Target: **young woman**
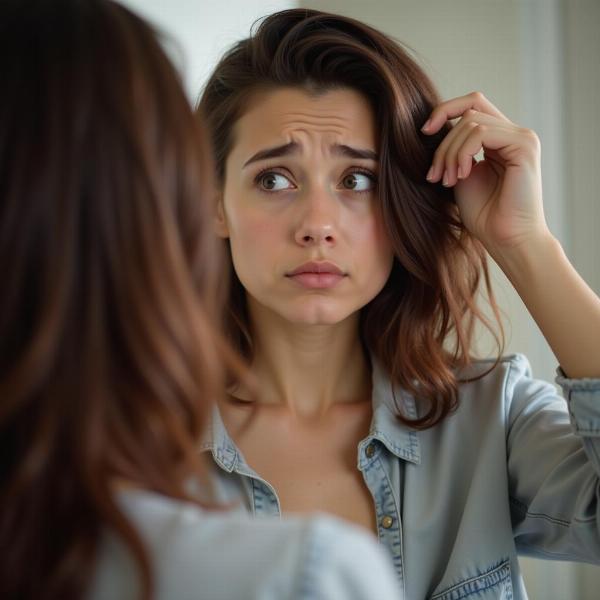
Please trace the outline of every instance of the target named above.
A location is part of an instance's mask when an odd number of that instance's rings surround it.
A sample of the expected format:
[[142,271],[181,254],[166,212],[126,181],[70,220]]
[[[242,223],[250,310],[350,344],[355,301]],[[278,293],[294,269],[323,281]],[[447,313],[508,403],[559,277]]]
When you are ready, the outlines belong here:
[[[256,384],[252,388],[232,376],[229,392],[213,415],[213,429],[203,448],[212,452],[216,485],[225,500],[241,499],[248,512],[265,516],[321,509],[373,530],[391,554],[406,598],[526,598],[516,554],[600,562],[600,300],[578,276],[544,222],[538,137],[510,121],[480,92],[441,103],[429,79],[399,44],[372,28],[348,18],[301,9],[273,14],[264,20],[251,37],[236,44],[219,62],[200,99],[199,112],[207,119],[216,155],[219,189],[217,227],[231,254],[231,285],[227,327],[230,338],[249,360]],[[498,263],[518,291],[558,358],[566,402],[546,383],[532,379],[526,358],[519,355],[502,357],[502,333],[486,320],[475,302],[482,280],[495,310],[486,264],[487,252]],[[500,350],[496,360],[474,360],[471,341],[477,320],[496,332]],[[483,148],[485,159],[477,163],[473,157]]]
[[4,0],[0,5],[0,69],[4,86],[0,102],[0,271],[3,283],[0,304],[0,596],[4,599],[202,599],[383,598],[398,594],[390,561],[370,535],[325,518],[259,522],[207,511],[206,469],[196,450],[209,401],[222,394],[222,365],[240,374],[237,363],[217,333],[221,256],[212,228],[211,164],[204,139],[175,73],[151,27],[123,7],[108,0]]

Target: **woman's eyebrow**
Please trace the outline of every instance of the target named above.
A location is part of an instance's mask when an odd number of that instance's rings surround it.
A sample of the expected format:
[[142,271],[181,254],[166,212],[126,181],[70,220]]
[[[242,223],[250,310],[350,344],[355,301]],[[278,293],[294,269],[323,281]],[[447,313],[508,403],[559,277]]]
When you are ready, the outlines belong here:
[[333,146],[333,153],[340,156],[357,159],[365,159],[372,160],[377,162],[379,157],[375,151],[368,149],[360,149],[352,147],[347,145],[341,144],[337,144]]
[[[297,154],[301,148],[297,142],[291,142],[289,143],[265,149],[256,153],[245,162],[242,168],[244,168],[250,164],[258,161]],[[378,155],[375,151],[368,149],[361,149],[352,147],[345,144],[336,144],[331,147],[334,155],[357,159],[364,159],[378,161]]]
[[299,144],[296,142],[291,142],[286,144],[262,150],[256,153],[244,163],[243,168],[252,163],[262,160],[278,157],[286,156],[298,153],[299,149]]

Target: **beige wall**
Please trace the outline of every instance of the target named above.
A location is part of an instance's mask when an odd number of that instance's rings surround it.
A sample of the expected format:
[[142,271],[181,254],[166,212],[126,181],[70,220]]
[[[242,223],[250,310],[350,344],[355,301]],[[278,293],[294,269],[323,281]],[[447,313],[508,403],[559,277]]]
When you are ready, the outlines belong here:
[[571,256],[582,276],[600,293],[600,126],[598,111],[600,104],[600,2],[596,0],[564,0],[564,31],[566,46],[566,87],[568,91],[567,104],[565,108],[567,145],[568,187],[569,192],[565,200],[571,231]]

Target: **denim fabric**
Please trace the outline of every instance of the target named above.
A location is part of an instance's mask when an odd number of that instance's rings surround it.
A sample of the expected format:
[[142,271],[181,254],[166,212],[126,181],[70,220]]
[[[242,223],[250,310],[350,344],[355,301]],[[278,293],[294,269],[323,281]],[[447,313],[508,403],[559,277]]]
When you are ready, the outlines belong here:
[[[404,597],[411,600],[430,598],[445,600],[474,597],[478,600],[513,598],[518,600],[527,599],[516,555],[600,563],[600,505],[598,501],[600,464],[600,380],[569,380],[560,371],[556,381],[563,387],[564,399],[551,384],[532,378],[526,357],[511,354],[490,371],[493,361],[478,361],[459,374],[461,380],[484,374],[480,379],[460,385],[458,410],[435,427],[418,433],[394,418],[400,407],[407,416],[419,416],[419,404],[409,393],[393,387],[377,363],[373,365],[373,415],[369,435],[357,445],[357,464],[372,495],[380,540],[391,556]],[[212,452],[216,493],[219,500],[239,502],[238,510],[258,516],[281,516],[281,509],[276,489],[255,472],[227,434],[217,408],[200,450]]]
[[[389,558],[373,536],[356,527],[351,527],[337,519],[324,515],[291,518],[279,523],[271,519],[251,519],[246,516],[202,511],[198,507],[146,492],[128,491],[119,498],[122,507],[141,535],[149,554],[156,580],[156,600],[379,600],[398,597],[400,593]],[[96,573],[88,600],[138,600],[140,591],[136,567],[127,549],[116,536],[107,532],[101,545]]]

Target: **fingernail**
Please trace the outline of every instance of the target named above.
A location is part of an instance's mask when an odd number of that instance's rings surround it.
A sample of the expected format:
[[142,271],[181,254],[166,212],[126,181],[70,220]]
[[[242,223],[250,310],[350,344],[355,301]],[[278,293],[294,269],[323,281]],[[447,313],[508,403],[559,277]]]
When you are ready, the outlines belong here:
[[462,168],[463,167],[459,166],[457,175],[459,179],[462,179],[463,177],[463,173]]
[[449,184],[447,172],[445,171],[443,176],[443,180],[442,182],[444,186],[448,186]]
[[431,119],[428,119],[422,127],[421,130],[423,131],[429,128],[429,127],[431,123]]
[[429,170],[426,176],[426,180],[431,181],[433,177],[434,171],[434,166],[432,165]]

